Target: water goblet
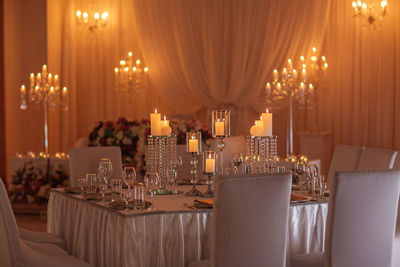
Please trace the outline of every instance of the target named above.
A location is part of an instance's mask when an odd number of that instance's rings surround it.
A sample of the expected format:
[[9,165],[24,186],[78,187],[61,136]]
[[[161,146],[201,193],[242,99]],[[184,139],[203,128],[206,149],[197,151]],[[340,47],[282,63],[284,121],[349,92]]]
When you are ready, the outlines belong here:
[[232,156],[232,163],[234,167],[234,168],[236,171],[236,173],[239,173],[239,168],[243,162],[243,158],[242,153],[233,153]]
[[95,174],[90,173],[86,174],[86,180],[87,190],[88,194],[92,194],[96,193],[96,191],[97,175]]
[[99,168],[100,166],[102,176],[107,180],[107,184],[109,185],[111,181],[110,182],[111,175],[112,177],[113,167],[111,161],[108,159],[101,159],[99,163]]
[[123,180],[128,186],[128,190],[130,190],[132,185],[135,183],[136,179],[136,172],[134,167],[125,167],[123,173]]
[[85,188],[87,183],[86,180],[86,178],[79,178],[78,181],[78,183],[80,187],[81,191],[80,195],[83,197],[85,192]]

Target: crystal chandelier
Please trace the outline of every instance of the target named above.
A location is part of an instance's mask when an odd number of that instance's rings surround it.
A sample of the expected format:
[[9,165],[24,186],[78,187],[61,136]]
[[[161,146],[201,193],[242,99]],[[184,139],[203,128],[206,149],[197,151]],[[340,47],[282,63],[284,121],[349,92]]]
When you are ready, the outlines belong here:
[[382,0],[379,5],[379,1],[373,0],[365,0],[365,2],[360,0],[356,1],[353,1],[352,4],[354,17],[358,18],[363,19],[366,24],[369,25],[375,25],[375,23],[382,21],[384,17],[387,13],[387,7],[388,3],[387,0]]
[[106,26],[109,14],[106,11],[102,13],[96,12],[92,15],[85,11],[83,13],[81,10],[77,10],[76,13],[76,20],[78,25],[85,25],[88,27],[89,31],[93,33],[96,30],[101,27],[105,27]]
[[133,53],[130,51],[127,58],[120,61],[119,66],[114,68],[115,80],[115,89],[118,91],[131,93],[135,94],[142,89],[147,87],[148,83],[148,75],[149,69],[144,65],[140,59],[133,60]]
[[44,144],[44,152],[48,155],[49,151],[48,130],[48,108],[55,108],[56,104],[61,104],[62,110],[67,111],[68,109],[68,91],[67,87],[60,87],[60,77],[56,74],[48,73],[47,69],[47,65],[42,65],[42,71],[36,75],[33,73],[30,74],[30,80],[29,95],[28,97],[25,85],[20,86],[20,96],[21,100],[20,109],[25,111],[28,107],[26,98],[28,98],[28,102],[34,104],[38,104],[42,105],[43,112]]

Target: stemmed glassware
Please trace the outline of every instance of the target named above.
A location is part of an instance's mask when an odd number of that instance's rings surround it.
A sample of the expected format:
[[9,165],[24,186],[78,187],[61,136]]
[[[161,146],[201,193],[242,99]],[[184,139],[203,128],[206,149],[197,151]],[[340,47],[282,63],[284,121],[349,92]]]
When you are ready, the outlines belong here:
[[177,156],[176,158],[170,160],[168,168],[168,173],[170,178],[169,179],[170,184],[172,185],[176,185],[177,177],[177,169],[181,167],[182,165],[182,160],[181,156]]
[[99,168],[98,166],[97,173],[97,187],[102,197],[103,201],[105,201],[105,196],[107,189],[107,180],[103,177],[100,166]]
[[147,172],[144,177],[144,183],[146,191],[151,197],[151,201],[153,209],[154,209],[154,198],[153,200],[154,195],[161,185],[161,181],[160,177],[157,172]]
[[132,187],[136,181],[136,172],[134,167],[125,167],[123,173],[123,179],[126,185],[127,183],[128,187],[128,191],[129,190],[131,189],[131,185]]
[[79,194],[83,197],[85,193],[85,189],[87,184],[87,182],[86,178],[79,178],[78,181],[78,183],[80,187],[81,193]]
[[242,153],[233,153],[232,156],[232,163],[234,168],[236,172],[237,175],[239,172],[239,168],[243,162],[243,158]]

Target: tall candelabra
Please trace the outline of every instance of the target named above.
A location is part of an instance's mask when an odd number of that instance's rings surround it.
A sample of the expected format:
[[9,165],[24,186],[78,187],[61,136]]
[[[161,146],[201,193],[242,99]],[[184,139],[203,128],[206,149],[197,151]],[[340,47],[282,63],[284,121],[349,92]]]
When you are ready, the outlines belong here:
[[[66,86],[61,88],[60,83],[60,79],[58,74],[53,75],[53,74],[47,72],[47,66],[43,64],[41,73],[37,73],[37,76],[33,73],[30,74],[30,87],[29,92],[28,101],[33,104],[41,104],[43,109],[43,117],[44,139],[44,151],[47,155],[49,152],[49,144],[48,137],[49,133],[48,124],[48,108],[55,108],[57,103],[61,104],[63,110],[66,111],[68,110],[68,91]],[[20,109],[25,110],[28,108],[27,101],[27,94],[25,85],[22,85],[20,89],[20,96],[21,100]]]
[[266,85],[266,94],[268,98],[272,101],[277,101],[281,100],[288,99],[288,132],[287,137],[286,156],[290,159],[293,155],[293,100],[303,98],[307,95],[312,95],[314,89],[312,84],[307,85],[307,76],[306,65],[301,65],[302,69],[300,75],[298,74],[297,70],[293,67],[293,63],[291,59],[288,59],[286,67],[283,68],[280,77],[277,69],[273,69],[273,82]]
[[364,20],[365,24],[370,25],[376,25],[376,23],[382,21],[384,17],[387,13],[387,7],[388,3],[387,0],[383,0],[379,3],[378,1],[367,0],[363,1],[359,0],[358,1],[354,1],[352,2],[353,12],[355,18],[359,18]]
[[144,66],[140,59],[133,60],[133,53],[130,51],[127,58],[120,61],[119,66],[114,68],[115,78],[115,90],[122,91],[131,93],[135,93],[146,87],[148,84],[148,71],[149,71],[148,67]]
[[218,173],[222,175],[224,174],[223,158],[223,151],[226,145],[223,140],[226,138],[231,136],[230,127],[230,111],[228,110],[213,110],[212,113],[212,136],[217,139],[219,140],[217,144],[219,152],[218,158],[219,164],[219,166]]
[[85,11],[83,13],[81,10],[77,10],[75,16],[76,14],[76,20],[78,25],[85,25],[88,27],[89,31],[93,33],[96,30],[101,27],[105,27],[107,23],[109,14],[107,13],[109,12],[104,12],[100,14],[99,12],[96,12],[92,15]]

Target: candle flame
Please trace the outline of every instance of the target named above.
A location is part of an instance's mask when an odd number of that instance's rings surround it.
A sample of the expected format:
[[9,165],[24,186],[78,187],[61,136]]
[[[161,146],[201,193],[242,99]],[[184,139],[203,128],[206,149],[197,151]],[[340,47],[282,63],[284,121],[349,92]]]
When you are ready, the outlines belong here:
[[82,14],[80,10],[77,10],[76,12],[76,16],[78,17],[82,16],[80,15]]
[[262,120],[262,116],[260,116],[260,120]]
[[269,113],[269,109],[267,107],[266,112],[267,113]]
[[304,56],[301,56],[300,59],[302,61],[304,61]]
[[128,55],[129,57],[133,55],[134,54],[130,51],[129,50]]
[[166,120],[166,115],[164,115],[164,120]]
[[316,47],[313,47],[312,50],[315,54],[316,51]]
[[31,72],[30,77],[34,77],[34,73],[32,73]]
[[212,158],[210,153],[209,155],[209,159],[211,159]]
[[140,60],[138,58],[136,61],[137,66],[138,65],[140,64]]
[[106,20],[108,16],[108,12],[103,12],[101,16],[103,20]]
[[157,113],[157,108],[155,108],[155,113]]
[[120,71],[118,70],[120,69],[116,68],[114,69],[115,73],[118,73]]

